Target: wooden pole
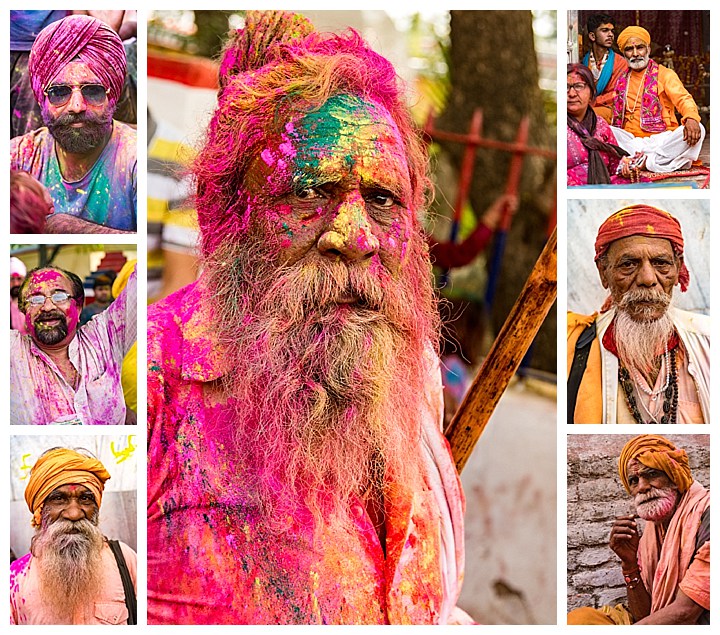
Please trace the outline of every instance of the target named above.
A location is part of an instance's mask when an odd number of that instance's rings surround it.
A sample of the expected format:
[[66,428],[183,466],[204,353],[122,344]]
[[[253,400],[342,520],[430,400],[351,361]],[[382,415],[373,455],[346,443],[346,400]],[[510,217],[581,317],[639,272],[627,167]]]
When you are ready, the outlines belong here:
[[555,230],[548,240],[522,290],[464,399],[445,433],[448,440],[458,472],[462,471],[497,404],[554,302],[557,294],[557,239]]

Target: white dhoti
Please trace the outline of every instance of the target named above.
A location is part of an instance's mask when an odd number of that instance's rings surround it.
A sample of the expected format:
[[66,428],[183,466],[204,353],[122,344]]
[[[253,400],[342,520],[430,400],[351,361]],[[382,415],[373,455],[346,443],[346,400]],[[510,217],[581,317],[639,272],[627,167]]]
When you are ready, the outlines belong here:
[[701,148],[705,135],[705,129],[700,123],[701,138],[694,146],[689,146],[683,138],[684,132],[684,126],[679,126],[676,130],[654,134],[648,137],[636,137],[622,129],[612,126],[611,127],[619,146],[628,152],[631,156],[638,152],[642,153],[646,156],[645,169],[652,172],[667,173],[679,170],[688,169],[694,161],[698,159]]

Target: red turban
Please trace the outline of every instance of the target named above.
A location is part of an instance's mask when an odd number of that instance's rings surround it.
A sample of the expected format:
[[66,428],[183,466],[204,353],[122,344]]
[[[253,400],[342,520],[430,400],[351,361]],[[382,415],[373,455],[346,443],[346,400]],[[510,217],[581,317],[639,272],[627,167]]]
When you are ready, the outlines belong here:
[[[608,218],[599,228],[595,244],[595,261],[602,257],[608,250],[612,242],[622,238],[636,235],[669,240],[676,255],[682,256],[684,249],[684,243],[680,224],[674,217],[667,212],[648,205],[637,204],[621,209]],[[684,263],[680,267],[678,280],[682,293],[688,289],[690,275]]]
[[688,458],[685,450],[676,448],[671,442],[659,435],[648,435],[639,435],[632,439],[624,446],[619,460],[618,469],[620,478],[626,490],[630,493],[630,487],[628,477],[628,465],[632,459],[636,459],[642,464],[654,469],[660,470],[665,473],[672,482],[677,486],[680,493],[684,493],[692,485],[693,479]]
[[49,25],[40,32],[31,49],[28,64],[28,69],[35,98],[41,106],[44,102],[44,91],[63,68],[76,58],[87,64],[103,85],[109,92],[108,99],[112,106],[117,103],[123,87],[126,69],[126,57],[121,39],[107,24],[93,17],[85,15],[71,15]]

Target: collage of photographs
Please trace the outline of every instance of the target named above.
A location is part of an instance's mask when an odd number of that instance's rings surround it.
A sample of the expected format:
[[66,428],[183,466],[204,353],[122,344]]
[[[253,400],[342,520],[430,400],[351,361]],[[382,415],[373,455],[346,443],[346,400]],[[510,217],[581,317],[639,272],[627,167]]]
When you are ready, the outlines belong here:
[[[18,625],[131,625],[151,633],[159,625],[457,625],[470,629],[526,625],[542,632],[573,632],[576,625],[710,625],[710,428],[667,424],[709,424],[719,406],[711,398],[711,206],[711,35],[720,27],[707,2],[691,9],[580,9],[568,6],[441,9],[429,3],[384,10],[336,10],[311,1],[288,8],[219,9],[175,8],[82,9],[52,0],[60,8],[3,11],[2,43],[10,49],[9,212],[10,340],[2,350],[10,428],[0,441],[9,476],[9,516],[0,532],[11,552],[9,624]],[[558,126],[563,103],[568,109],[565,141]],[[566,102],[557,85],[567,65]]]

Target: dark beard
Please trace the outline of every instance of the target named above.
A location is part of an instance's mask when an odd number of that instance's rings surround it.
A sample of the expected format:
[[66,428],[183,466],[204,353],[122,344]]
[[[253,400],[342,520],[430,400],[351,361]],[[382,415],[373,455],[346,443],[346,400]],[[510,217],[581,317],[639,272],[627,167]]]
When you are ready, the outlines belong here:
[[11,298],[15,299],[19,298],[20,292],[20,286],[10,287],[10,294]]
[[[380,505],[386,470],[391,470],[394,485],[413,491],[421,487],[420,417],[424,411],[429,364],[425,355],[436,343],[438,319],[426,251],[419,234],[397,279],[380,266],[380,273],[371,273],[366,263],[333,262],[315,252],[286,269],[273,265],[263,241],[226,240],[205,262],[204,288],[222,324],[217,334],[231,371],[225,376],[224,391],[235,412],[237,430],[234,449],[244,467],[243,482],[254,484],[248,494],[270,530],[282,531],[286,517],[310,512],[316,528],[331,520],[335,525],[350,523],[348,502],[356,496],[368,505]],[[357,301],[347,304],[339,300],[350,297]]]
[[[112,113],[109,109],[107,112],[98,114],[86,111],[82,113],[68,113],[61,115],[54,119],[43,113],[44,122],[58,145],[65,151],[71,153],[83,154],[96,149],[106,142],[112,130]],[[77,122],[83,122],[86,124],[81,128],[74,128],[69,125]]]
[[[38,341],[45,345],[54,345],[60,342],[67,337],[68,331],[67,320],[63,314],[58,311],[39,315],[34,322],[35,331],[35,335]],[[38,323],[43,321],[39,318],[47,319],[52,318],[56,318],[61,320],[61,324],[50,328],[38,327]]]

